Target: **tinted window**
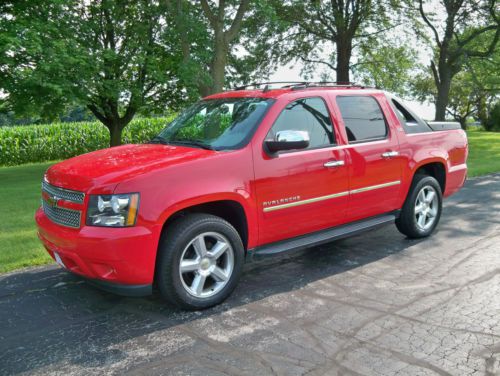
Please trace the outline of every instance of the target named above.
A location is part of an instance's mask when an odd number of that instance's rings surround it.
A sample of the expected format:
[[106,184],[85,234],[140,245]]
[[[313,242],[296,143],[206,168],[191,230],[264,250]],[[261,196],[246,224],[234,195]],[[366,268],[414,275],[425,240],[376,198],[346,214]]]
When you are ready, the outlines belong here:
[[334,139],[332,131],[332,125],[330,116],[324,101],[320,98],[306,98],[292,102],[286,106],[275,122],[267,138],[273,140],[277,132],[287,130],[307,131],[309,133],[310,141],[309,149],[321,147],[330,145],[334,143]]
[[417,121],[400,103],[393,99],[392,101],[395,107],[396,111],[396,113],[402,123],[408,126],[418,126],[418,122]]
[[385,138],[387,134],[387,128],[383,114],[377,102],[373,97],[367,96],[351,96],[347,97],[339,96],[336,100],[344,122],[349,142],[357,142]]
[[427,124],[417,116],[407,107],[400,101],[390,97],[390,102],[404,129],[406,133],[415,133],[430,132],[431,130]]

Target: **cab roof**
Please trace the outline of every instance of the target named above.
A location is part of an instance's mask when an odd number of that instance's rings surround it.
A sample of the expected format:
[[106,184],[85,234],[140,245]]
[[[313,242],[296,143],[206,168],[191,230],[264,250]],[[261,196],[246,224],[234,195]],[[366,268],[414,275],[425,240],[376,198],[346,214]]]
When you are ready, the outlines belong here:
[[[230,90],[208,96],[203,99],[213,99],[232,98],[245,97],[270,98],[275,99],[286,94],[294,93],[300,91],[313,91],[317,92],[326,90],[331,91],[343,91],[350,92],[355,91],[372,92],[382,92],[381,90],[374,88],[352,83],[346,84],[342,84],[330,82],[296,82],[292,83],[284,82],[267,82],[263,83],[255,83],[238,87],[233,90]],[[281,87],[272,87],[277,85],[281,85]]]

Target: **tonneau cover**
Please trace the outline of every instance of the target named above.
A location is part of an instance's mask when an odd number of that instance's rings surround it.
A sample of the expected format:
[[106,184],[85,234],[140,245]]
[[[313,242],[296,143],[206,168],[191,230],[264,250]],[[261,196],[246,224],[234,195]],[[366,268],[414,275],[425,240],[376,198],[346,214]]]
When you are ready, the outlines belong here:
[[437,131],[454,130],[461,129],[460,123],[456,122],[427,122],[427,123],[433,131]]

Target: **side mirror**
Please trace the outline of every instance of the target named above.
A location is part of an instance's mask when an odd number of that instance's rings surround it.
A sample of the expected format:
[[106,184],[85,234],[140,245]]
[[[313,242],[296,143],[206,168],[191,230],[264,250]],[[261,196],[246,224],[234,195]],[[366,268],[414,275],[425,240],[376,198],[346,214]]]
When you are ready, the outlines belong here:
[[300,149],[304,149],[308,147],[310,142],[310,138],[307,131],[285,130],[277,132],[274,140],[266,140],[265,145],[267,149],[270,153],[275,153],[279,151],[291,150]]

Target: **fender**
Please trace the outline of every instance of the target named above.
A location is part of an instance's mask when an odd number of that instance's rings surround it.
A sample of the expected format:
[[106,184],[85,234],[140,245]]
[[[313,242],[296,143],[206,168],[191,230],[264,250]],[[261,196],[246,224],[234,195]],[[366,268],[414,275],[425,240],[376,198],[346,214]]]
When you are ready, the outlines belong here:
[[[445,172],[445,176],[449,175],[448,174],[449,166],[448,160],[449,161],[448,153],[446,151],[438,150],[433,150],[432,155],[434,156],[428,157],[429,154],[424,151],[418,152],[409,161],[408,169],[402,169],[407,174],[403,178],[403,183],[401,188],[402,200],[403,203],[407,196],[417,170],[424,166],[433,163],[438,163],[444,166]],[[420,154],[427,154],[425,156]],[[421,156],[423,158],[418,158]]]
[[163,224],[176,213],[194,206],[220,201],[230,201],[238,203],[243,209],[246,218],[248,238],[248,247],[253,247],[257,240],[257,224],[255,200],[252,200],[250,193],[243,189],[239,189],[234,192],[226,192],[212,193],[188,198],[175,203],[175,204],[168,207],[163,211],[158,221]]

